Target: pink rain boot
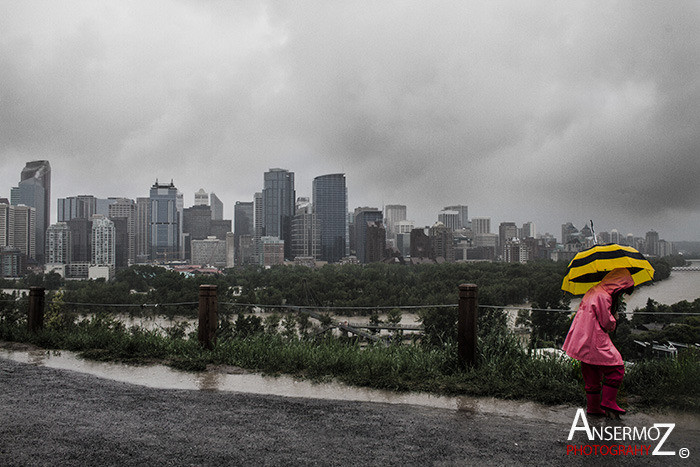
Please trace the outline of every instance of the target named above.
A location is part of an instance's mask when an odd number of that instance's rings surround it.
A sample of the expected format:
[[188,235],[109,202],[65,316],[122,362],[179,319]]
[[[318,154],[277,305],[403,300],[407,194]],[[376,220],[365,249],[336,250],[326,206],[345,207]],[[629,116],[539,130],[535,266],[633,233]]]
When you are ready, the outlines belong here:
[[600,404],[601,402],[601,396],[600,392],[586,393],[587,401],[587,414],[594,416],[601,416],[607,413],[602,409]]
[[602,392],[602,399],[600,405],[601,408],[605,410],[607,416],[614,416],[615,418],[619,418],[619,415],[624,415],[626,411],[619,407],[616,401],[616,397],[618,392],[618,388],[606,385],[603,385]]

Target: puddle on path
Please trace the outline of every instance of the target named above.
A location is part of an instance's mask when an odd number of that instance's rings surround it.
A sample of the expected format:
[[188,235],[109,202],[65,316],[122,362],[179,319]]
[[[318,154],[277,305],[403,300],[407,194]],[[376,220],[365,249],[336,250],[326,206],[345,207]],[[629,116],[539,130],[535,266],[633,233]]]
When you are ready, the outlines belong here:
[[[339,383],[314,383],[285,376],[266,376],[254,373],[232,374],[216,370],[201,372],[183,372],[161,365],[138,366],[116,363],[96,362],[79,358],[75,353],[67,351],[54,352],[43,350],[16,350],[0,349],[0,357],[18,362],[86,373],[99,377],[153,388],[213,391],[226,391],[347,401],[355,401],[413,405],[446,409],[466,414],[491,414],[548,421],[570,425],[577,409],[571,406],[545,406],[538,403],[463,396],[455,397],[436,396],[423,393],[398,393],[374,389],[350,387]],[[692,429],[700,430],[700,422],[696,416],[679,413],[663,414],[631,414],[626,417],[628,424],[651,424],[666,421],[684,425]]]

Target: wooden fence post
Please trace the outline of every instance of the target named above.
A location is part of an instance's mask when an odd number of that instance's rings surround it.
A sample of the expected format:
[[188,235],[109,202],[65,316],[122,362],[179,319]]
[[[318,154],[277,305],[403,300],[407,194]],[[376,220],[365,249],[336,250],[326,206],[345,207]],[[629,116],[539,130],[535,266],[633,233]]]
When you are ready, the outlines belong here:
[[458,355],[460,363],[464,366],[473,366],[476,364],[477,348],[477,286],[474,284],[462,284],[459,286],[458,325]]
[[216,332],[218,323],[217,308],[217,286],[213,285],[200,285],[199,292],[199,316],[198,339],[201,345],[207,349],[211,350],[216,340]]
[[34,286],[30,287],[29,296],[28,323],[28,327],[30,332],[36,333],[39,329],[43,328],[44,308],[45,289],[42,287],[37,287]]

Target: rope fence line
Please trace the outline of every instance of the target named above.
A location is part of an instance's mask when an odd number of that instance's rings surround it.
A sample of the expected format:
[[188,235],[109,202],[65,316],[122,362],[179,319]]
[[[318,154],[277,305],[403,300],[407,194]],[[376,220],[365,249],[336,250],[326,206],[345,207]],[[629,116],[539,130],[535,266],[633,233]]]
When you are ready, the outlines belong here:
[[109,304],[91,303],[69,302],[62,302],[63,305],[80,306],[91,307],[95,306],[112,307],[123,307],[146,308],[152,308],[174,306],[191,306],[198,305],[199,302],[159,303],[130,304]]
[[[308,309],[334,311],[345,311],[390,310],[394,309],[405,310],[432,308],[457,308],[458,304],[387,306],[306,306],[279,304],[259,304],[228,302],[219,302],[219,305],[238,307],[292,309],[296,311],[303,311]],[[152,308],[182,306],[196,306],[199,302],[150,303],[138,304],[116,304],[69,302],[63,302],[62,305],[92,307],[137,308]],[[489,309],[497,309],[513,311],[543,312],[569,314],[574,313],[578,310],[566,309],[546,309],[505,305],[501,306],[489,305],[478,305],[478,308]],[[700,313],[694,312],[683,313],[679,312],[656,312],[634,311],[625,311],[624,314],[639,315],[651,315],[659,317],[668,316],[700,316]],[[3,303],[16,303],[20,300],[5,300],[0,300]]]

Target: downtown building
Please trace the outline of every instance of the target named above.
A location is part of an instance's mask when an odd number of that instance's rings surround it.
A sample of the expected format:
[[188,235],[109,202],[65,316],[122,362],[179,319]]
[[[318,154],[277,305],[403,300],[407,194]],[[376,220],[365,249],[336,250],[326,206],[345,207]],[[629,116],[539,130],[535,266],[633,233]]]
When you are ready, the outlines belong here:
[[312,194],[313,208],[319,224],[320,250],[320,260],[332,263],[338,262],[349,254],[348,231],[348,200],[345,174],[329,174],[315,177],[312,184]]
[[311,263],[319,260],[320,256],[320,224],[316,213],[313,211],[312,206],[308,198],[299,198],[297,202],[296,213],[292,221],[292,242],[291,246],[292,252],[292,258],[304,258],[306,262]]
[[294,180],[294,173],[284,169],[274,168],[264,173],[264,186],[262,194],[263,237],[275,237],[284,243],[284,258],[291,258],[291,229],[292,219],[295,214],[295,204],[296,198]]
[[33,226],[35,243],[32,249],[35,253],[32,257],[40,264],[44,263],[45,249],[45,240],[46,230],[50,224],[51,184],[51,169],[49,161],[42,160],[28,162],[21,173],[20,180],[17,187],[11,188],[11,204],[16,206],[23,205],[35,208],[35,222]]
[[443,212],[447,211],[456,212],[457,214],[457,219],[453,228],[449,223],[442,222],[447,226],[454,230],[458,230],[469,227],[468,209],[468,205],[454,205],[452,206],[448,206],[443,208]]
[[368,226],[374,225],[378,222],[383,223],[383,212],[377,208],[367,207],[357,207],[354,212],[354,224],[355,244],[356,256],[360,263],[365,263],[369,262],[368,259],[366,246],[367,242],[367,232]]
[[158,261],[167,261],[180,259],[181,253],[181,245],[182,223],[181,215],[182,211],[182,197],[172,182],[166,185],[159,184],[157,180],[150,190],[150,216],[149,227],[150,249],[151,259]]
[[[72,259],[72,250],[70,229],[67,223],[63,222],[59,222],[48,227],[46,237],[46,252],[45,256],[47,265],[62,265],[69,264]],[[65,272],[61,275],[66,275]]]
[[234,260],[236,265],[251,264],[258,263],[255,259],[254,235],[255,231],[254,216],[254,202],[247,202],[237,201],[234,206],[234,220],[233,239],[235,251]]

